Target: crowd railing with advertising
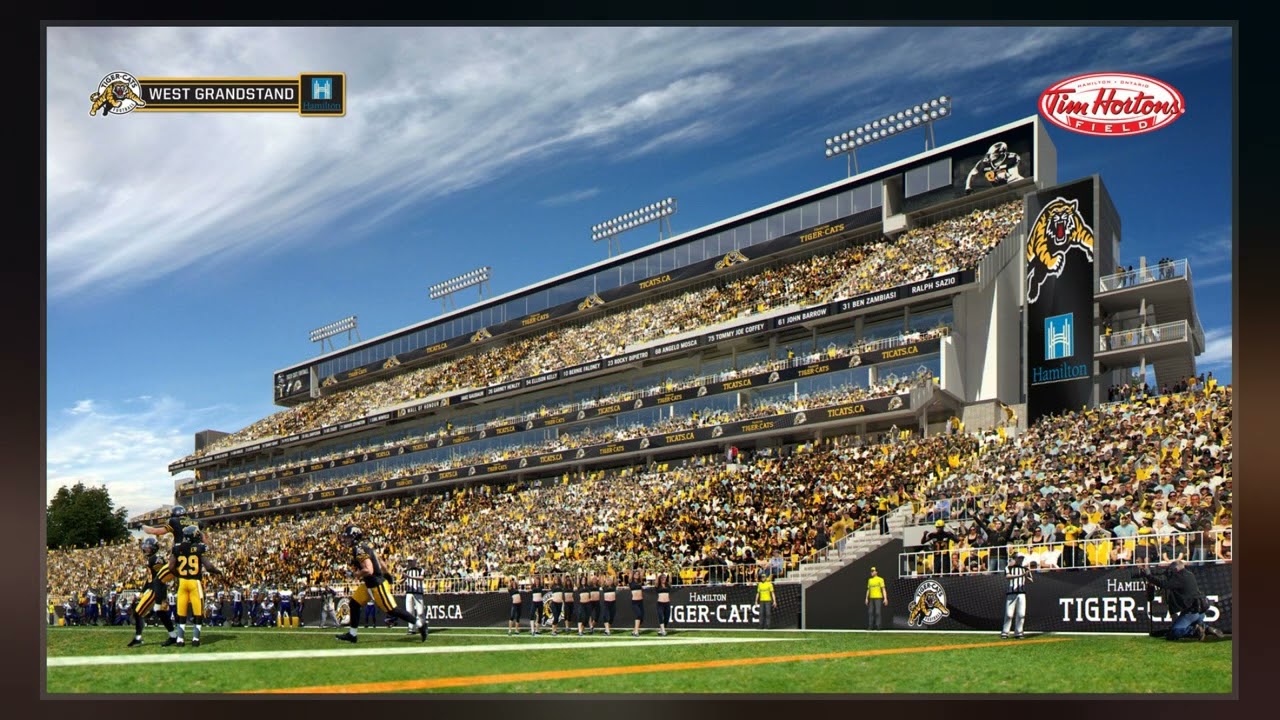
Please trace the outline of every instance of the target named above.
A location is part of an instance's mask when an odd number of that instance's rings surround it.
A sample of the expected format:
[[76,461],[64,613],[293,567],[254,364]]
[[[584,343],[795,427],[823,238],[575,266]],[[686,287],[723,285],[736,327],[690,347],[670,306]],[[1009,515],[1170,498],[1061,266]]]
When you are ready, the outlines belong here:
[[194,486],[179,486],[177,494],[188,499],[195,493],[221,490],[300,475],[342,465],[356,464],[434,449],[457,446],[485,439],[532,430],[563,427],[650,407],[660,407],[696,398],[713,396],[823,375],[862,366],[870,366],[905,357],[929,355],[940,350],[940,340],[929,338],[943,332],[914,333],[853,348],[778,361],[777,370],[767,364],[758,370],[717,373],[677,384],[670,388],[659,388],[628,394],[621,398],[578,404],[576,409],[560,410],[533,418],[509,418],[495,424],[456,429],[447,436],[429,432],[389,446],[326,456],[257,473],[211,481]]
[[1185,277],[1189,280],[1191,276],[1188,259],[1182,259],[1159,263],[1130,271],[1126,270],[1099,278],[1098,292],[1107,292],[1149,283]]
[[863,400],[708,426],[704,426],[567,450],[544,453],[374,481],[370,480],[327,489],[210,508],[198,508],[193,513],[199,518],[224,518],[251,511],[294,507],[399,489],[408,489],[441,482],[503,476],[525,471],[560,470],[575,463],[650,450],[687,446],[759,433],[842,421],[888,413],[910,413],[913,408],[910,393],[899,393]]
[[924,280],[815,306],[769,319],[748,321],[726,329],[710,332],[632,352],[627,352],[533,376],[459,392],[392,411],[385,411],[349,421],[197,457],[190,457],[168,465],[171,473],[212,464],[228,459],[325,437],[356,429],[464,403],[522,392],[559,380],[580,377],[607,369],[644,362],[652,359],[696,350],[724,342],[848,313],[858,312],[887,303],[960,287],[974,282],[976,273],[970,269],[945,274]]
[[924,550],[901,553],[899,571],[900,577],[920,577],[1001,573],[1006,569],[1010,557],[1020,554],[1025,555],[1027,564],[1035,563],[1038,569],[1049,571],[1083,568],[1105,568],[1156,565],[1178,559],[1197,565],[1230,563],[1232,556],[1232,532],[1230,528],[1217,530],[1107,537],[1033,543],[1012,543],[998,546],[954,548],[947,550]]

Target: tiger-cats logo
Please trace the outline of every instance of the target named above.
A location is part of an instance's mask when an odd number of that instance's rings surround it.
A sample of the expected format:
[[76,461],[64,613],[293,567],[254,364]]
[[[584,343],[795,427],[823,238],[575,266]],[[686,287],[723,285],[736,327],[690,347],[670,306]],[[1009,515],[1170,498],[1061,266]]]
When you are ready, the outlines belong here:
[[748,262],[749,258],[739,251],[735,250],[728,253],[719,261],[715,265],[715,270],[723,269],[731,266]]
[[492,338],[492,334],[485,328],[483,328],[471,337],[470,342],[475,343],[490,339]]
[[137,108],[146,107],[146,102],[142,99],[140,82],[130,74],[122,72],[113,72],[104,77],[98,86],[98,90],[90,95],[91,104],[90,115],[94,116],[102,109],[102,117],[127,114]]
[[1027,298],[1029,303],[1035,303],[1039,298],[1043,284],[1051,277],[1059,277],[1065,269],[1072,250],[1081,250],[1088,262],[1093,263],[1094,232],[1080,212],[1079,201],[1058,197],[1044,207],[1040,212],[1028,236],[1026,245],[1027,275]]
[[577,309],[580,311],[584,311],[605,304],[605,301],[597,294],[593,293],[578,304]]
[[928,580],[921,584],[915,592],[909,610],[908,627],[921,627],[935,624],[945,617],[949,616],[950,612],[947,606],[945,591],[939,582],[932,580]]
[[401,365],[401,363],[395,355],[392,355],[385,361],[382,367],[384,370],[388,370],[392,369]]

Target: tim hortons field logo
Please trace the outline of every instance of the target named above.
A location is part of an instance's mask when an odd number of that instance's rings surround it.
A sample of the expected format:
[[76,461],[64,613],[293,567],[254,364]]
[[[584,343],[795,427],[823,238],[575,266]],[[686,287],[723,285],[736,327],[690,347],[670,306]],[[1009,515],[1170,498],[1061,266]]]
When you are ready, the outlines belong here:
[[947,606],[945,590],[938,581],[928,580],[919,586],[915,592],[909,610],[908,627],[921,627],[935,624],[945,617],[949,616],[950,612]]
[[141,86],[138,80],[128,73],[120,72],[112,72],[102,79],[97,90],[90,95],[91,107],[89,113],[92,117],[102,110],[102,117],[127,114],[138,108],[147,107],[141,96]]
[[1072,250],[1078,250],[1088,263],[1093,263],[1094,233],[1079,209],[1079,200],[1057,197],[1041,210],[1028,236],[1026,245],[1027,277],[1027,298],[1029,303],[1036,303],[1040,296],[1042,287],[1050,277],[1059,277],[1066,268]]
[[1185,99],[1175,87],[1155,78],[1131,73],[1103,72],[1075,76],[1062,80],[1046,89],[1039,98],[1039,113],[1051,123],[1068,130],[1088,135],[1113,137],[1146,133],[1168,126],[1186,113]]

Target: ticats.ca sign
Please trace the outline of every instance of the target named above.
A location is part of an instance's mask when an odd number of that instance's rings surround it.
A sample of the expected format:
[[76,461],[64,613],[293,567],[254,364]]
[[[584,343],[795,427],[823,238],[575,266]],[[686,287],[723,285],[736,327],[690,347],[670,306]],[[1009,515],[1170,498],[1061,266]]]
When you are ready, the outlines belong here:
[[1126,136],[1151,132],[1168,126],[1186,112],[1185,100],[1176,88],[1158,79],[1133,73],[1106,72],[1079,75],[1062,80],[1046,89],[1039,98],[1039,111],[1046,120],[1067,130],[1092,136]]

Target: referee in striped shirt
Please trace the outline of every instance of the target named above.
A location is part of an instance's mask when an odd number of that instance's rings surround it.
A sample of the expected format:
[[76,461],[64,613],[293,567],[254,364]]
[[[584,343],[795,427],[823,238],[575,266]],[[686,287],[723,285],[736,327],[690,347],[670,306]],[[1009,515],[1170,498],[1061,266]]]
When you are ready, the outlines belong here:
[[[411,557],[406,560],[407,568],[403,574],[406,611],[413,616],[426,628],[427,622],[425,617],[424,590],[424,571],[418,564],[417,559]],[[416,631],[411,626],[408,633],[413,635]]]
[[1005,617],[1001,639],[1007,639],[1012,629],[1016,639],[1023,639],[1023,628],[1026,610],[1026,601],[1025,588],[1026,584],[1035,581],[1026,564],[1026,554],[1018,553],[1006,569],[1007,587],[1005,609]]

